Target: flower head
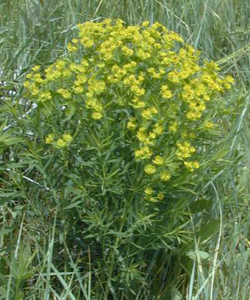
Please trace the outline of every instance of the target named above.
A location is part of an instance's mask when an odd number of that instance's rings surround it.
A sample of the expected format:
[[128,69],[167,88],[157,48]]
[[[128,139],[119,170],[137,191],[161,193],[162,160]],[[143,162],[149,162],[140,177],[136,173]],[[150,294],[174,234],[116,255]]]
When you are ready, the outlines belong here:
[[158,155],[154,158],[153,163],[157,165],[162,165],[164,162],[164,158],[161,156]]
[[153,189],[151,187],[147,187],[145,190],[145,194],[150,195],[153,193]]
[[46,137],[45,142],[47,144],[51,144],[54,140],[54,135],[52,134],[50,134]]
[[144,170],[146,173],[151,175],[152,174],[156,173],[156,169],[157,171],[156,167],[150,164],[147,164],[144,169]]
[[171,176],[169,172],[168,171],[164,171],[160,173],[160,178],[162,181],[166,181],[170,180]]

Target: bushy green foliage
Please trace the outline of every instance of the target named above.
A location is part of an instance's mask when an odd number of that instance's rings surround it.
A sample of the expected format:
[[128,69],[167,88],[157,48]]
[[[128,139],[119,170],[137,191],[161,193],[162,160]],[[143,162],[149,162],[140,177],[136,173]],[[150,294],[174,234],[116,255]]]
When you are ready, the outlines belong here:
[[[68,44],[68,52],[49,66],[34,66],[24,82],[25,91],[20,108],[33,106],[28,118],[19,119],[19,134],[23,140],[15,156],[26,170],[26,174],[37,182],[37,198],[33,198],[34,189],[28,181],[21,182],[26,194],[31,196],[30,205],[44,210],[43,218],[49,217],[48,213],[56,208],[59,228],[63,231],[63,238],[72,254],[85,263],[80,268],[82,273],[91,272],[93,299],[106,299],[111,295],[116,299],[130,299],[142,293],[147,299],[160,282],[170,287],[171,280],[158,281],[149,271],[153,272],[149,257],[159,250],[158,264],[162,259],[162,255],[167,258],[169,270],[166,275],[176,277],[182,269],[175,274],[173,265],[177,263],[180,250],[192,237],[188,205],[194,200],[195,187],[201,180],[204,173],[215,153],[214,146],[224,133],[222,123],[223,115],[228,115],[227,103],[222,97],[222,93],[229,89],[234,79],[230,76],[223,77],[218,74],[219,67],[213,62],[201,62],[198,53],[178,35],[157,22],[151,25],[147,21],[137,26],[126,26],[121,20],[113,21],[108,19],[99,23],[89,22],[79,25],[79,35]],[[56,243],[56,248],[60,249],[60,243]]]
[[[199,53],[186,43],[175,33],[169,31],[158,22],[149,27],[149,22],[144,22],[142,27],[138,26],[132,26],[124,27],[119,19],[114,25],[110,19],[101,23],[87,23],[80,26],[79,39],[75,38],[68,45],[69,52],[78,52],[58,61],[41,71],[39,66],[35,66],[24,83],[31,96],[32,101],[38,104],[37,112],[41,113],[41,121],[44,128],[42,139],[44,143],[49,144],[58,149],[79,148],[84,151],[88,139],[85,135],[78,137],[86,131],[93,129],[99,132],[106,127],[107,137],[110,129],[113,135],[113,140],[120,140],[127,153],[134,154],[135,160],[143,165],[145,172],[152,175],[150,181],[169,181],[173,175],[176,179],[184,170],[184,166],[192,172],[200,167],[199,162],[191,160],[198,157],[201,148],[211,135],[210,130],[215,126],[217,132],[219,128],[218,117],[226,107],[225,101],[221,101],[218,97],[225,89],[230,89],[233,78],[229,76],[222,78],[217,75],[219,68],[214,62],[207,62],[202,66],[198,65]],[[60,124],[59,129],[56,123]]]

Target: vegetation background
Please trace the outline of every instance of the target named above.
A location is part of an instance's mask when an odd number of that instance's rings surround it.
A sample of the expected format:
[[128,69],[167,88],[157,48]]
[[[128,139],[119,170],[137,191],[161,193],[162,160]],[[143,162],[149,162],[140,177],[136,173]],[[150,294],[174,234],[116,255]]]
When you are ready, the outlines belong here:
[[[226,128],[230,141],[229,154],[211,178],[202,187],[211,197],[213,204],[207,211],[207,217],[220,219],[216,235],[210,225],[202,231],[204,238],[201,245],[194,231],[195,251],[189,253],[192,263],[189,273],[188,282],[184,281],[178,271],[177,284],[169,285],[167,290],[161,287],[152,291],[151,298],[142,294],[135,295],[133,299],[205,299],[223,299],[227,300],[250,299],[250,257],[250,236],[249,187],[250,161],[249,92],[250,64],[249,60],[250,14],[250,4],[248,0],[147,0],[143,1],[137,0],[63,0],[59,1],[55,0],[2,0],[0,4],[0,59],[1,77],[0,94],[1,98],[0,111],[1,125],[0,146],[1,151],[20,142],[7,135],[6,126],[10,125],[11,116],[19,117],[18,107],[14,105],[22,92],[22,83],[26,73],[33,65],[53,62],[65,49],[67,44],[75,34],[76,24],[91,20],[96,21],[106,18],[119,18],[130,24],[137,24],[145,20],[162,22],[167,28],[175,31],[196,48],[202,51],[202,57],[217,61],[222,68],[222,72],[232,74],[236,81],[236,85],[230,96],[234,116],[227,121]],[[10,178],[9,171],[16,167],[14,162],[6,168],[4,154],[1,154],[0,213],[0,299],[103,299],[94,297],[91,291],[91,272],[85,274],[85,279],[79,272],[77,259],[65,244],[62,252],[58,253],[56,265],[54,258],[54,242],[58,237],[57,232],[56,219],[52,211],[48,211],[46,217],[32,223],[32,216],[45,209],[44,204],[39,207],[26,206],[24,201],[18,201],[24,191],[13,171]],[[33,179],[24,174],[22,180],[34,185]],[[68,262],[63,271],[58,269],[59,260],[63,263]],[[41,197],[34,188],[34,199]],[[64,243],[63,231],[59,238]],[[25,199],[29,204],[33,199]],[[153,266],[155,257],[151,257]],[[181,270],[184,266],[176,266]]]

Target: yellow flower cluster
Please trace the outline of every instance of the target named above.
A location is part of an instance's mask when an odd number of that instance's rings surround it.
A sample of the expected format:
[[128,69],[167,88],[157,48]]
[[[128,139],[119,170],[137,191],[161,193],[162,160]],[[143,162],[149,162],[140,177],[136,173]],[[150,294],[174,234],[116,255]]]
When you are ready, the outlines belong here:
[[163,200],[165,196],[163,192],[158,192],[156,196],[156,198],[152,195],[156,192],[151,188],[153,187],[147,187],[144,191],[146,196],[146,200],[148,200],[152,202],[158,202],[159,200]]
[[184,162],[185,166],[192,172],[196,169],[198,169],[200,166],[198,161],[191,161],[187,162]]
[[158,155],[154,158],[153,163],[157,165],[162,165],[164,162],[164,158],[162,156]]
[[165,71],[163,67],[160,67],[158,72],[154,69],[156,68],[152,68],[152,67],[148,69],[149,76],[153,78],[154,79],[158,79],[162,78],[165,73]]
[[168,171],[164,171],[160,173],[160,179],[163,181],[168,181],[171,177],[170,173]]
[[146,159],[150,159],[151,155],[152,157],[153,151],[149,149],[150,148],[146,146],[141,148],[140,149],[135,151],[135,157],[140,159],[141,160]]
[[[154,145],[155,141],[155,140],[159,134],[159,127],[158,129],[157,127],[158,131],[154,129],[153,131],[149,132],[147,132],[147,128],[145,127],[140,127],[138,130],[136,135],[138,139],[142,144],[147,145]],[[144,118],[146,119],[145,116]]]
[[73,138],[70,134],[66,133],[64,133],[61,139],[60,137],[56,142],[53,134],[50,134],[46,137],[45,142],[47,144],[53,144],[55,148],[63,148],[69,145]]
[[190,142],[186,141],[182,143],[178,142],[177,145],[178,149],[176,154],[179,159],[183,159],[191,157],[192,154],[196,151],[194,147],[192,146],[191,146]]
[[168,131],[175,132],[176,132],[178,128],[178,124],[176,121],[174,122],[173,123],[169,125],[168,129],[170,130]]
[[45,142],[47,144],[51,144],[54,140],[54,135],[52,134],[50,134],[46,137]]
[[[154,159],[152,161],[153,164],[146,164],[144,170],[148,175],[152,175],[156,173],[160,174],[159,175],[158,178],[159,180],[164,182],[170,180],[171,176],[170,172],[164,167],[165,159],[163,156],[157,155],[156,155]],[[150,154],[150,155],[151,156],[145,157],[149,159],[152,155],[152,151]]]
[[163,85],[161,88],[161,94],[164,99],[170,99],[173,95],[171,91],[167,85]]
[[135,129],[137,127],[136,118],[130,118],[127,124],[127,128],[131,130]]
[[211,121],[205,123],[205,129],[212,129],[214,126],[213,122],[209,122]]
[[151,164],[147,164],[144,169],[146,173],[150,175],[156,173],[157,170],[156,167]]
[[[46,108],[56,103],[56,109],[64,107],[64,111],[75,111],[83,114],[85,119],[94,124],[101,125],[115,119],[120,112],[126,112],[126,127],[131,133],[135,147],[134,153],[137,162],[141,163],[146,174],[157,178],[164,182],[170,180],[172,175],[166,162],[168,158],[163,154],[165,149],[169,149],[175,156],[172,162],[179,166],[180,162],[191,171],[199,168],[199,163],[195,161],[185,161],[191,157],[197,160],[199,143],[197,136],[196,128],[206,131],[213,129],[214,120],[208,117],[210,112],[218,109],[216,100],[222,92],[230,89],[234,79],[229,75],[223,77],[219,75],[217,64],[211,61],[200,65],[200,53],[188,44],[176,33],[169,30],[163,25],[157,22],[151,25],[147,20],[140,25],[126,26],[122,20],[115,20],[107,19],[99,23],[89,22],[78,25],[79,33],[68,45],[69,56],[59,59],[45,69],[35,65],[24,83],[28,98]],[[47,135],[46,143],[55,145],[60,148],[67,146],[71,140],[64,137],[54,141],[53,135]],[[79,59],[76,61],[74,52],[77,52]]]

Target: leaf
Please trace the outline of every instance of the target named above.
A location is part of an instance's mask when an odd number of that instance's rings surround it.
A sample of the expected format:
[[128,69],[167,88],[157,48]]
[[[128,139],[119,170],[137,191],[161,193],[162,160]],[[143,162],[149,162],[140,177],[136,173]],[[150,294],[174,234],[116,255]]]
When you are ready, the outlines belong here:
[[9,233],[13,231],[13,228],[4,228],[0,230],[0,236],[4,236],[4,235]]
[[14,199],[18,198],[22,196],[22,193],[18,192],[1,192],[0,190],[0,206]]
[[204,210],[208,210],[211,206],[213,201],[209,200],[201,199],[203,200],[199,200],[194,202],[189,205],[190,212],[194,214],[198,212],[200,212]]
[[71,204],[64,208],[64,210],[71,209],[75,207],[79,207],[80,204],[82,204],[82,200],[78,200],[80,201],[77,201]]
[[199,251],[200,250],[196,251],[190,251],[186,254],[190,259],[195,260],[196,260],[197,256],[198,257],[201,259],[208,259],[210,257],[209,253],[203,251]]
[[220,220],[213,220],[204,225],[202,227],[197,233],[195,233],[197,240],[202,241],[203,241],[214,236],[217,232],[219,229],[220,224]]
[[74,158],[79,162],[81,166],[87,166],[91,167],[91,166],[95,165],[95,161],[93,159],[91,160],[87,160],[89,161],[84,160],[79,156],[74,155]]

